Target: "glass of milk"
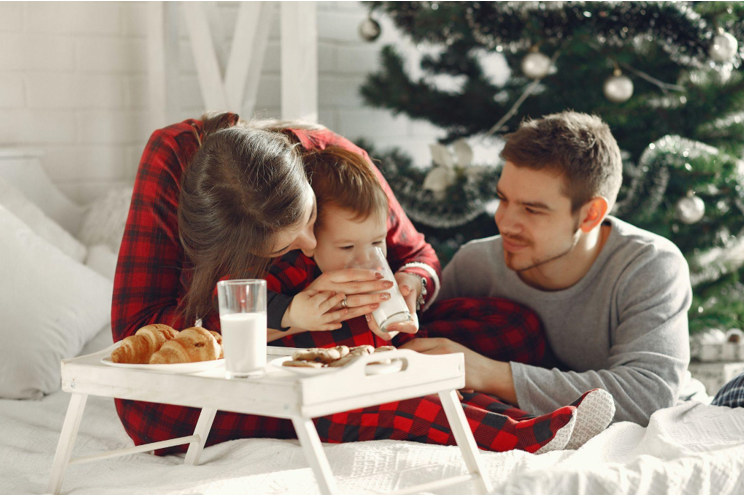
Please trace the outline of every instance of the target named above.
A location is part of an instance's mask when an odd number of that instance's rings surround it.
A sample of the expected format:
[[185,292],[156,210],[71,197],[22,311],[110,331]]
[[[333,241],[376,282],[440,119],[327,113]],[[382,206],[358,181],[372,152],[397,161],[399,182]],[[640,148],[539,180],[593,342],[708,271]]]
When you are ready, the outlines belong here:
[[387,290],[377,292],[387,292],[392,296],[389,300],[381,301],[379,308],[371,314],[382,332],[388,332],[387,327],[394,323],[415,321],[401,293],[394,275],[381,248],[374,247],[357,254],[353,255],[346,265],[347,268],[362,268],[380,272],[385,280],[393,281],[393,287]]
[[217,283],[219,311],[227,378],[243,378],[264,373],[266,365],[267,342],[266,281],[257,279],[223,280]]

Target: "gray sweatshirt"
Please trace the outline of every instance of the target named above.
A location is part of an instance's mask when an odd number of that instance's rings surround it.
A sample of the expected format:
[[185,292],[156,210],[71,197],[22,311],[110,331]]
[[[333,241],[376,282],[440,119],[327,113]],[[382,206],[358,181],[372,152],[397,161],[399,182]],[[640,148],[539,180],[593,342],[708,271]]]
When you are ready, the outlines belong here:
[[570,403],[586,391],[595,388],[603,388],[613,395],[617,409],[614,421],[632,421],[645,426],[654,411],[674,404],[684,380],[689,362],[688,311],[692,298],[688,266],[679,249],[668,240],[612,217],[605,221],[613,227],[604,247],[586,275],[572,287],[558,291],[542,291],[529,286],[505,265],[501,236],[472,241],[461,247],[444,271],[441,291],[438,300],[460,297],[504,297],[533,309],[542,321],[549,343],[559,360],[571,370],[547,369],[511,362],[519,408],[535,414],[544,414]]

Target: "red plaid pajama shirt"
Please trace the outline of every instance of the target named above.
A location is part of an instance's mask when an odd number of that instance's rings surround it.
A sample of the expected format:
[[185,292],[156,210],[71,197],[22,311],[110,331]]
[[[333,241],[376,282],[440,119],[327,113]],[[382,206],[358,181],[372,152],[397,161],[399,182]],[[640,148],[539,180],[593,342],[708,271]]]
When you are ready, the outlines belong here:
[[[185,268],[189,268],[179,241],[176,218],[181,174],[199,145],[194,132],[201,133],[201,121],[188,120],[154,132],[143,153],[135,184],[131,205],[117,264],[112,311],[112,331],[115,342],[134,334],[139,327],[153,323],[167,323],[176,328],[192,326],[178,315],[178,303],[185,294],[188,281]],[[326,442],[338,442],[380,439],[400,439],[452,445],[454,440],[437,396],[428,396],[314,419],[321,439]],[[486,317],[482,321],[464,318],[425,325],[422,336],[447,336],[493,358],[519,360],[535,364],[543,358],[545,346],[539,322],[534,314],[508,301],[492,300],[479,304],[472,300],[466,304]],[[500,451],[518,448],[533,452],[552,438],[554,432],[570,420],[571,408],[563,408],[550,415],[536,419],[485,394],[466,394],[463,407],[479,446],[484,449]],[[192,408],[162,404],[116,399],[116,408],[125,429],[136,445],[164,440],[193,434],[200,410]],[[408,220],[385,180],[375,168],[390,203],[387,240],[389,261],[394,271],[413,261],[426,263],[440,273],[439,263],[433,250]],[[296,438],[294,429],[288,420],[219,411],[216,416],[206,445],[239,438]],[[388,344],[368,331],[365,319],[357,318],[336,332],[311,332],[286,337],[272,344],[298,347],[372,344],[376,346]],[[294,262],[279,260],[267,277],[271,288],[300,290],[313,280],[314,262],[297,257]],[[337,145],[368,157],[364,151],[329,131],[293,131],[306,149]],[[463,307],[461,303],[446,302],[426,313],[425,322]],[[203,327],[218,330],[220,319],[213,312],[203,318]],[[186,445],[155,451],[160,455],[185,451]],[[433,282],[424,270],[413,267],[411,271],[426,277],[431,288]]]

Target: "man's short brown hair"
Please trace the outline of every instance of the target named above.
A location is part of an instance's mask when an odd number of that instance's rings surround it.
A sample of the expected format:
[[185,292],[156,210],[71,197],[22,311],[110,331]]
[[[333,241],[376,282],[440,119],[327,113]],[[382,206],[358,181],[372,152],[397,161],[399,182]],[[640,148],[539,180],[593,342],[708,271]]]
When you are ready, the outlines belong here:
[[536,170],[555,171],[564,177],[564,193],[570,200],[573,214],[594,197],[603,196],[608,200],[611,209],[615,201],[622,182],[622,162],[619,148],[608,126],[597,116],[570,111],[548,115],[536,120],[525,120],[516,132],[506,135],[506,144],[501,153],[503,159],[512,163],[517,167],[525,167]]

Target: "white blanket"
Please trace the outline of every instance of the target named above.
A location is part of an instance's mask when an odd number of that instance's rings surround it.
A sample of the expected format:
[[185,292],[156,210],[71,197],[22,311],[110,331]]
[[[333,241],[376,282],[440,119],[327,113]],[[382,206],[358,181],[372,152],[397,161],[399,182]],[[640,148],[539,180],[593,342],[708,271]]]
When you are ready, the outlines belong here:
[[[656,413],[646,429],[630,423],[618,423],[576,451],[560,451],[538,456],[519,451],[500,453],[482,453],[489,476],[499,494],[551,495],[650,494],[704,494],[723,495],[744,493],[744,409],[721,408],[690,402]],[[318,494],[316,483],[297,441],[285,440],[251,439],[232,441],[205,449],[200,466],[183,466],[183,455],[160,458],[145,453],[69,467],[62,488],[62,494],[155,494],[159,495],[194,494]],[[458,448],[397,441],[377,441],[324,446],[343,493],[380,493],[466,472]],[[44,494],[69,395],[60,391],[40,401],[0,401],[0,494]],[[90,396],[72,457],[92,454],[133,445],[120,424],[112,400]],[[470,485],[460,485],[437,491],[443,494],[476,493]]]

